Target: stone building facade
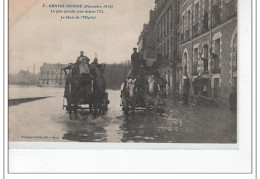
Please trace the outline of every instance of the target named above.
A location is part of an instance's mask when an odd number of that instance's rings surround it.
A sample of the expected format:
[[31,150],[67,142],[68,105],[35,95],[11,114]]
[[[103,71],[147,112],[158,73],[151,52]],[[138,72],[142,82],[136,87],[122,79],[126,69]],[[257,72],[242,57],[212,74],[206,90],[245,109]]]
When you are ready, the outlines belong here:
[[177,92],[181,94],[183,91],[183,85],[185,80],[189,80],[191,94],[196,95],[202,95],[209,98],[213,98],[224,103],[228,103],[228,97],[232,88],[237,86],[237,0],[178,0],[180,19],[178,26],[178,36],[180,41],[179,46],[179,52],[181,55],[181,68],[176,69],[176,73],[179,77],[179,89]]
[[[227,104],[229,95],[232,89],[237,87],[237,0],[155,0],[155,7],[150,14],[150,22],[144,25],[143,31],[139,37],[138,46],[139,51],[147,55],[151,51],[155,51],[155,56],[158,66],[158,70],[167,81],[167,95],[175,94],[181,96],[184,91],[184,84],[189,84],[189,93],[192,95],[198,95]],[[143,48],[144,41],[149,42],[149,50]],[[154,46],[154,50],[151,44],[151,42]],[[153,26],[149,25],[153,22]]]
[[166,93],[170,95],[171,94],[173,94],[176,86],[176,78],[175,73],[176,69],[175,64],[177,53],[177,41],[176,37],[177,29],[176,23],[177,25],[177,1],[175,0],[156,0],[155,3],[157,14],[155,29],[156,27],[156,35],[155,33],[156,39],[155,46],[157,54],[158,69],[161,75],[167,80]]
[[154,34],[155,34],[155,24],[157,13],[155,9],[154,10],[150,10],[150,17],[149,22],[144,24],[143,27],[143,29],[139,36],[137,44],[138,48],[138,53],[142,56],[145,61],[146,59],[146,64],[149,66],[156,61],[156,57],[155,42],[155,38],[156,38]]
[[61,63],[54,64],[44,63],[42,67],[41,65],[40,72],[40,84],[44,86],[64,86],[65,84],[66,77],[64,71],[62,71],[62,67],[63,68],[69,65],[65,64],[59,64]]

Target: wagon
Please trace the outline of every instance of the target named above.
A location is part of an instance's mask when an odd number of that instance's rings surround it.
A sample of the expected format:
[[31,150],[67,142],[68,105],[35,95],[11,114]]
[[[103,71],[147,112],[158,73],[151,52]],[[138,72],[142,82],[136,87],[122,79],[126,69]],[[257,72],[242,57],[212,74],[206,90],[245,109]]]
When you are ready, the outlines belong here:
[[[90,73],[91,71],[89,70],[89,73],[85,73],[81,74],[79,72],[78,64],[76,63],[68,66],[62,69],[63,72],[64,70],[66,83],[65,84],[64,99],[67,99],[65,105],[63,99],[63,109],[65,108],[68,112],[71,119],[72,112],[74,112],[77,119],[77,110],[90,110],[90,113],[92,113],[92,110],[97,111],[99,106],[95,104],[97,100],[94,86],[95,84],[95,76],[94,76]],[[108,98],[108,94],[106,90],[104,90],[102,96],[101,108],[98,110],[107,111],[109,102]]]

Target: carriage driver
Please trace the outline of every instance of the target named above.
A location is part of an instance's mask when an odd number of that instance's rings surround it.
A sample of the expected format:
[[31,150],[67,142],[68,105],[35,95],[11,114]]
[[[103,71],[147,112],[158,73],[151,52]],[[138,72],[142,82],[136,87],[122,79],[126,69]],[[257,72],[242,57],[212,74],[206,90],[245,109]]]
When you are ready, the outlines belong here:
[[82,62],[83,61],[87,63],[88,65],[90,60],[87,56],[84,56],[84,51],[80,51],[80,55],[77,59],[76,63]]
[[139,54],[137,52],[137,48],[133,48],[133,52],[134,51],[132,55],[131,56],[131,61],[133,68],[135,68],[138,62],[139,58]]

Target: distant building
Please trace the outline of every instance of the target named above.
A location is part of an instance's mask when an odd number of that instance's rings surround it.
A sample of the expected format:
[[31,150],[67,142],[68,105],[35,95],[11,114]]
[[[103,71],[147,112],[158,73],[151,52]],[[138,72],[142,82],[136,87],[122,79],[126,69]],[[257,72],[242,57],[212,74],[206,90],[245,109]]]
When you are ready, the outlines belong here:
[[27,70],[28,71],[22,70],[17,74],[9,74],[9,84],[20,85],[35,85],[39,82],[39,78],[38,75],[33,74],[31,73]]
[[67,64],[59,64],[61,63],[54,64],[44,63],[42,67],[41,65],[40,72],[40,84],[46,86],[61,86],[65,85],[66,76],[65,75],[64,71],[62,71],[62,67],[63,68],[69,65]]

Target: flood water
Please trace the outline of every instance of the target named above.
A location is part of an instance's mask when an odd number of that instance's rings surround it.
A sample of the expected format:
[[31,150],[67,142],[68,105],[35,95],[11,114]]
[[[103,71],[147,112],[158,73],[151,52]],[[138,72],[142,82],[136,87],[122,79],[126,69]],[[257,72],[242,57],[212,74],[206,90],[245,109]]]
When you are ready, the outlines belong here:
[[166,110],[164,114],[155,116],[152,111],[146,114],[144,111],[139,111],[134,114],[124,115],[120,106],[120,90],[108,90],[110,103],[108,111],[105,115],[94,118],[92,114],[87,110],[79,110],[79,114],[77,119],[70,120],[69,115],[62,107],[66,100],[63,99],[63,88],[49,88],[29,87],[9,86],[9,99],[28,97],[51,96],[53,97],[21,104],[15,106],[9,107],[9,141],[45,141],[62,142],[66,141],[85,142],[159,142],[173,143],[216,142],[236,142],[236,121],[234,122],[232,114],[227,113],[223,113],[221,117],[215,109],[209,109],[210,111],[201,115],[201,110],[199,113],[194,110],[189,110],[187,113],[187,108],[174,101],[170,104],[162,107]]

